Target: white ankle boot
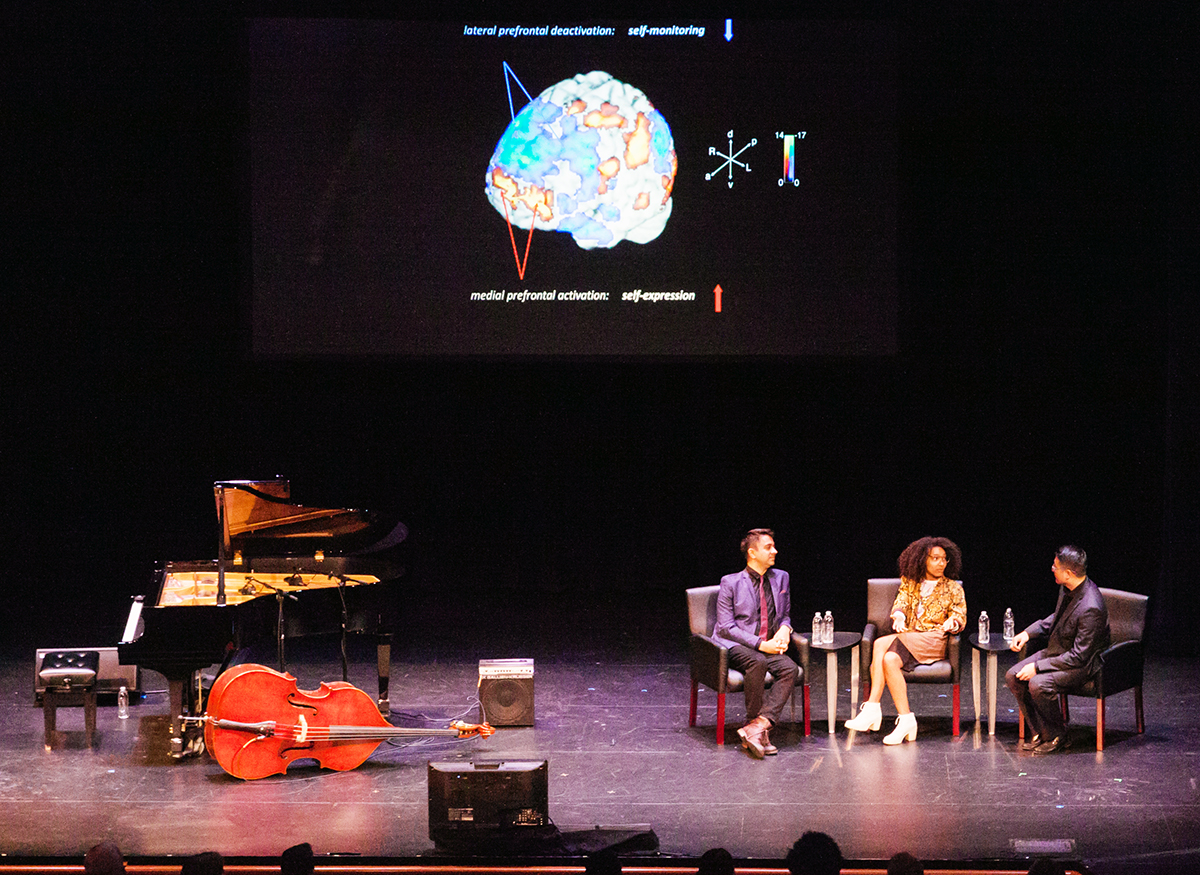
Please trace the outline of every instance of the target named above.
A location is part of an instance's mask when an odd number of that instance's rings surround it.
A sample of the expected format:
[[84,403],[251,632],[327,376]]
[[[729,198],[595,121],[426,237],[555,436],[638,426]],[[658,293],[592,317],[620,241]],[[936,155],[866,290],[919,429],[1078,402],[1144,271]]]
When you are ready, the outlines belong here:
[[876,731],[880,729],[882,721],[881,705],[877,702],[862,702],[858,716],[846,721],[845,728],[860,731]]
[[897,745],[905,740],[915,741],[917,730],[917,723],[913,712],[898,715],[895,729],[882,740],[885,745]]

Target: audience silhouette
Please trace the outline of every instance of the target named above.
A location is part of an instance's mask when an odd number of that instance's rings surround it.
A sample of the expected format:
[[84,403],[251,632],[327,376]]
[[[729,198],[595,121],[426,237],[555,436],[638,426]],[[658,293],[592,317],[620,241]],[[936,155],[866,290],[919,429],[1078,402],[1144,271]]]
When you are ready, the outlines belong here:
[[712,848],[700,856],[698,864],[698,875],[734,875],[734,861],[730,852],[724,848]]
[[108,839],[95,845],[86,852],[84,860],[84,869],[85,875],[118,875],[125,872],[125,863],[122,853],[116,844]]
[[887,875],[924,875],[924,868],[922,863],[910,853],[902,851],[893,855],[890,859],[887,866]]
[[605,849],[587,855],[585,862],[585,875],[621,875],[621,862],[616,852],[610,849]]
[[312,875],[315,870],[314,854],[310,843],[304,842],[288,848],[281,853],[281,875]]
[[184,859],[181,869],[181,875],[222,875],[224,868],[223,856],[219,853],[214,851],[208,851],[192,855]]
[[822,832],[807,831],[794,843],[786,858],[787,867],[791,875],[839,875],[844,861],[838,845],[829,835]]

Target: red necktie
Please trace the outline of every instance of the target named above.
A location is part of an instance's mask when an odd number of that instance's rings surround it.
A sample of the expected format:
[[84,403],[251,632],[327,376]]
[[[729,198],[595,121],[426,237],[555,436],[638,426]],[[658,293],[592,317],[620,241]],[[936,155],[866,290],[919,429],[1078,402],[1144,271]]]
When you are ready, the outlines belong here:
[[769,636],[769,610],[766,591],[766,581],[765,576],[759,578],[760,602],[760,637],[766,640]]

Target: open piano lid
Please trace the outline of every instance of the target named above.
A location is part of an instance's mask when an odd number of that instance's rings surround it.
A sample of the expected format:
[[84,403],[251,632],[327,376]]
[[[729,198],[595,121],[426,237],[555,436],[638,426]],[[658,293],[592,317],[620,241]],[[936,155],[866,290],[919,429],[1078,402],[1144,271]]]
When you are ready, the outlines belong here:
[[229,558],[323,553],[328,555],[374,553],[405,541],[408,532],[403,523],[384,521],[369,511],[339,508],[314,508],[292,503],[289,481],[281,477],[268,480],[227,480],[214,482],[214,495],[220,531],[221,555]]

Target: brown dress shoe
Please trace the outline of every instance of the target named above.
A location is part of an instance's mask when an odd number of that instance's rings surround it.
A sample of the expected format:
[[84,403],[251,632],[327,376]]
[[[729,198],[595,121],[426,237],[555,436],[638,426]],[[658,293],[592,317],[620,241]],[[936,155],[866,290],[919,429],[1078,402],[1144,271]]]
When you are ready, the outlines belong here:
[[1020,749],[1027,751],[1033,750],[1041,744],[1042,740],[1040,734],[1034,734],[1020,743]]
[[742,740],[741,746],[754,758],[761,759],[765,757],[765,749],[761,742],[761,734],[750,732],[744,727],[737,731]]
[[738,730],[738,734],[742,741],[742,746],[753,758],[762,759],[766,754],[764,742],[767,730],[770,725],[769,721],[759,716]]
[[770,742],[767,731],[764,730],[760,737],[765,756],[772,756],[778,754],[778,748]]

